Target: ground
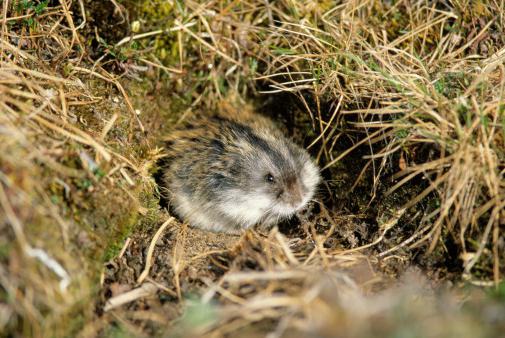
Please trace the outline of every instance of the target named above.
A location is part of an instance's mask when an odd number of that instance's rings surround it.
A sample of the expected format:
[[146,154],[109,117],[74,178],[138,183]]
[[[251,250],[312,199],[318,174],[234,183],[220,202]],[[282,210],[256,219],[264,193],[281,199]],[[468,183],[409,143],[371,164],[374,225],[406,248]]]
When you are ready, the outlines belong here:
[[[12,0],[1,3],[0,29],[0,336],[39,337],[235,336],[302,337],[489,337],[500,336],[505,329],[505,201],[505,67],[505,9],[500,1],[341,1],[116,1],[65,0],[59,1]],[[272,119],[294,141],[307,148],[320,167],[323,180],[315,201],[293,218],[268,231],[249,230],[240,235],[214,233],[192,228],[171,215],[160,195],[157,178],[163,169],[163,139],[175,125],[195,112],[211,112],[225,105],[240,109],[246,104]]]

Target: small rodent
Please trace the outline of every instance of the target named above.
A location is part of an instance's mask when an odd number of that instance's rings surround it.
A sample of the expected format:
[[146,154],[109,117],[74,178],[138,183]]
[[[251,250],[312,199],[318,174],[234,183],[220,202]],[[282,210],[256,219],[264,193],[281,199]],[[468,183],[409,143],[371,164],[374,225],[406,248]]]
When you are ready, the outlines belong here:
[[184,221],[195,227],[213,231],[235,233],[253,226],[271,227],[283,219],[288,218],[301,209],[312,199],[320,179],[319,171],[306,151],[288,139],[274,126],[273,121],[245,109],[241,111],[236,109],[226,109],[217,114],[209,116],[202,115],[194,118],[175,130],[166,138],[167,158],[162,175],[162,184],[172,210]]

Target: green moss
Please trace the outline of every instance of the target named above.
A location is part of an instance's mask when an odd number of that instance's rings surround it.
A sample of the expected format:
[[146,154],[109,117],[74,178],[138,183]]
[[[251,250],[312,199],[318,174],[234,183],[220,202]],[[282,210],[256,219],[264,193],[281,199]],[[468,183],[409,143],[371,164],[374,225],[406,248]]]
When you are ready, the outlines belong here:
[[132,232],[136,223],[138,222],[138,212],[136,209],[132,212],[126,213],[124,217],[118,220],[117,229],[111,229],[110,234],[108,241],[107,246],[104,252],[102,261],[106,262],[116,256],[120,251],[126,239]]
[[505,303],[505,282],[501,281],[495,288],[491,288],[488,293],[491,298],[502,302]]
[[133,338],[136,336],[132,333],[126,328],[119,324],[120,325],[111,326],[103,333],[103,337],[106,338]]
[[181,326],[188,328],[193,328],[202,326],[207,325],[213,322],[217,319],[216,315],[215,306],[211,303],[203,303],[198,296],[192,295],[188,295],[186,302],[187,305],[181,320]]
[[5,259],[9,257],[12,249],[12,243],[8,243],[5,242],[1,243],[0,244],[0,261],[4,261],[2,260]]
[[174,21],[176,16],[185,12],[185,6],[183,2],[175,2],[175,7],[173,2],[160,0],[146,0],[138,1],[126,0],[123,4],[128,10],[142,25],[140,31],[148,31],[162,29],[167,29],[165,33],[157,35],[146,41],[138,41],[130,43],[129,48],[133,50],[141,49],[146,47],[150,48],[154,46],[153,54],[166,65],[173,65],[178,62],[179,54],[179,45],[176,32],[169,32],[168,29],[173,28],[175,25]]

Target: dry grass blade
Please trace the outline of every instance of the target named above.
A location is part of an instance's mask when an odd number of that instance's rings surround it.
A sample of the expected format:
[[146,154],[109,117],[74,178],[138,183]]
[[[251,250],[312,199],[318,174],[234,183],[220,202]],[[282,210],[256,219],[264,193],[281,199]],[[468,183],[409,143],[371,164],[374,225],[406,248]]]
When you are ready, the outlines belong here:
[[144,283],[139,287],[134,289],[128,292],[121,294],[109,299],[105,305],[104,310],[106,312],[114,309],[120,306],[131,302],[144,297],[152,296],[156,291],[158,289],[157,286],[151,283]]
[[151,267],[152,265],[152,258],[154,250],[154,245],[155,247],[156,243],[168,225],[174,220],[172,216],[169,219],[162,224],[153,237],[149,246],[146,258],[146,261],[144,269],[137,279],[137,284],[142,284],[145,279],[148,275]]

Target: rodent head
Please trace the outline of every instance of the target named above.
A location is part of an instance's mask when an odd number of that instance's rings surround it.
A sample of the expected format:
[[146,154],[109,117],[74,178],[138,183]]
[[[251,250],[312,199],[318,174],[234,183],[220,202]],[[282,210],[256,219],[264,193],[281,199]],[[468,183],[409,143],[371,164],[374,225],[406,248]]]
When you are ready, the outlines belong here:
[[276,148],[274,153],[267,153],[262,156],[258,156],[258,161],[255,165],[258,171],[252,171],[251,174],[256,184],[255,192],[262,198],[271,200],[271,205],[270,212],[273,216],[282,217],[288,217],[305,206],[314,195],[319,179],[319,173],[317,169],[306,152],[293,144],[287,143],[277,140]]
[[242,127],[235,131],[235,143],[230,152],[233,164],[229,167],[228,178],[232,178],[225,189],[227,197],[223,210],[226,214],[233,217],[245,227],[267,220],[279,220],[291,216],[297,211],[301,209],[312,199],[320,179],[319,171],[306,151],[280,135],[273,135],[270,131],[264,130],[257,131]]

